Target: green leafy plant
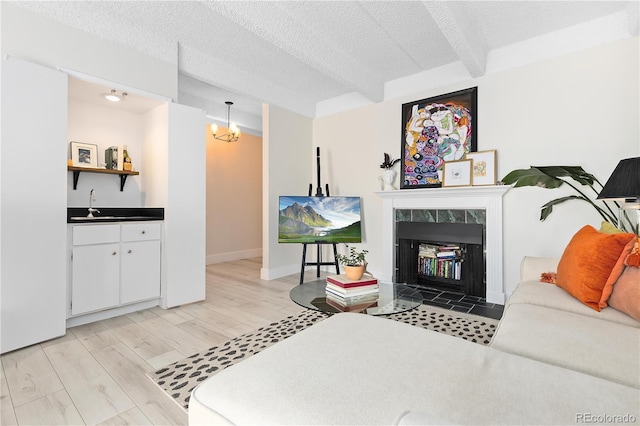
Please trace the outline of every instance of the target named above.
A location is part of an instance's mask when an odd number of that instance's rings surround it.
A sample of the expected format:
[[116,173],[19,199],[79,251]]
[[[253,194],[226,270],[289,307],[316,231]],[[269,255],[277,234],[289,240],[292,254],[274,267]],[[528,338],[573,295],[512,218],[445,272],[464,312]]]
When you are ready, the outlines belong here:
[[349,254],[345,255],[337,253],[336,259],[345,266],[358,266],[362,265],[366,263],[365,257],[368,252],[367,250],[357,251],[355,247],[351,246],[349,250]]
[[[541,207],[540,221],[544,221],[553,211],[553,207],[570,200],[578,200],[589,203],[600,215],[606,221],[623,230],[638,233],[636,227],[625,216],[622,221],[626,223],[620,223],[617,216],[612,208],[608,203],[612,203],[617,208],[621,207],[617,202],[591,199],[590,195],[597,197],[603,186],[594,175],[588,173],[581,166],[532,166],[528,169],[519,169],[511,171],[502,179],[502,183],[515,187],[534,186],[550,189],[558,188],[564,185],[570,186],[579,195],[571,195],[562,197],[549,201]],[[586,186],[586,190],[582,189],[579,185]]]
[[383,162],[380,166],[380,168],[389,169],[391,169],[396,163],[400,161],[400,158],[392,160],[389,154],[388,153],[384,153],[384,158]]

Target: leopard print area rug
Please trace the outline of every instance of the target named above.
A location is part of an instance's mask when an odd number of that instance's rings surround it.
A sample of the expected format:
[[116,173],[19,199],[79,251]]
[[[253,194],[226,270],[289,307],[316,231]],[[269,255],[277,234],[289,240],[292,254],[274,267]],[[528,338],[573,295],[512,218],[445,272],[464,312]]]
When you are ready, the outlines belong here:
[[[330,314],[309,310],[305,310],[298,314],[245,334],[169,365],[146,375],[154,382],[185,410],[187,410],[191,391],[200,383],[218,372],[239,362],[265,349],[270,346],[295,334],[314,324],[327,318]],[[497,320],[440,309],[432,306],[424,305],[410,311],[386,316],[387,318],[450,335],[484,345],[489,344],[497,325]]]

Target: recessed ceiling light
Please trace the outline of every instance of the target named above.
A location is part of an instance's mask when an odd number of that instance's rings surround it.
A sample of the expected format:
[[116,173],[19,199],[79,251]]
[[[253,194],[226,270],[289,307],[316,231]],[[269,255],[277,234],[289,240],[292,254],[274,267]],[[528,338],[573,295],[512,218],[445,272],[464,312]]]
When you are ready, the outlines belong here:
[[124,100],[127,95],[127,93],[126,92],[122,92],[119,96],[119,93],[118,95],[115,89],[112,89],[110,93],[106,94],[102,94],[103,97],[108,100],[112,102],[118,102]]

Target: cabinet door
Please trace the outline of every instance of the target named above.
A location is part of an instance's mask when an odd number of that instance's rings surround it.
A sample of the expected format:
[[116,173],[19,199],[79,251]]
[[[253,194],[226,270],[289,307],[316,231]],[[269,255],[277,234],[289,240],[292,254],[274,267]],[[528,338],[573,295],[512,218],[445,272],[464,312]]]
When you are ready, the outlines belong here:
[[119,305],[120,256],[120,248],[118,243],[109,244],[78,246],[73,248],[71,294],[72,305],[71,314],[76,315],[108,308]]
[[122,243],[121,270],[120,303],[123,304],[160,297],[160,241],[144,241],[140,242],[134,242]]

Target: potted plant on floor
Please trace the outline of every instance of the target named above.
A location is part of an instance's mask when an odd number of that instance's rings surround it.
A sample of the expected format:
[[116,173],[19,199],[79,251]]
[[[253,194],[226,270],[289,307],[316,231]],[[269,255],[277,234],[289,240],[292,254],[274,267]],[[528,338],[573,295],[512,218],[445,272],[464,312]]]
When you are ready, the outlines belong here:
[[337,254],[336,259],[344,266],[346,277],[352,280],[357,280],[361,279],[365,272],[367,263],[365,257],[368,252],[367,250],[357,251],[355,247],[351,246],[348,253],[347,255]]

